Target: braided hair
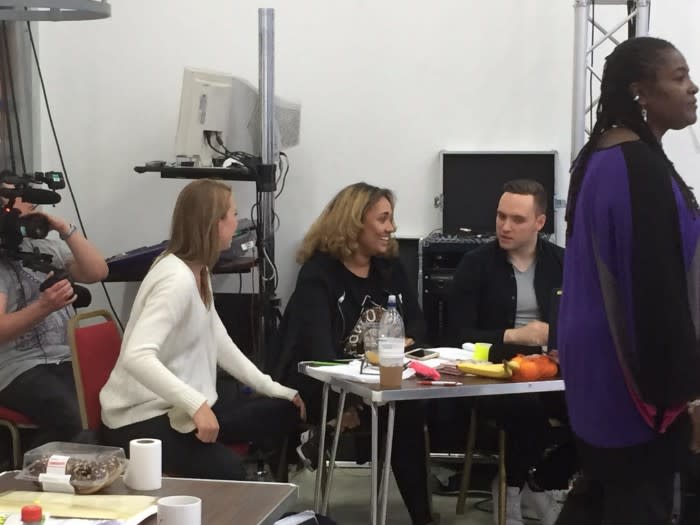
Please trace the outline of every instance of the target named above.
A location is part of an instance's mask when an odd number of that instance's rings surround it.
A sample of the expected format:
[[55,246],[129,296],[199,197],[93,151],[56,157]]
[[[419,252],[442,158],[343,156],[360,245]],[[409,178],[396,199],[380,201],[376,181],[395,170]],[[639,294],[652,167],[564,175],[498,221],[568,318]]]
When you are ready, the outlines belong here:
[[606,59],[601,83],[596,122],[588,141],[583,147],[572,164],[567,207],[565,218],[567,223],[567,237],[573,233],[574,215],[577,197],[582,185],[587,165],[592,154],[596,149],[604,132],[616,126],[625,127],[637,134],[641,140],[663,156],[670,168],[671,177],[675,180],[688,207],[698,213],[698,204],[691,190],[676,171],[642,114],[642,109],[630,93],[630,85],[635,82],[644,81],[654,81],[658,67],[662,61],[664,52],[676,49],[669,41],[651,37],[638,37],[626,41],[617,46]]

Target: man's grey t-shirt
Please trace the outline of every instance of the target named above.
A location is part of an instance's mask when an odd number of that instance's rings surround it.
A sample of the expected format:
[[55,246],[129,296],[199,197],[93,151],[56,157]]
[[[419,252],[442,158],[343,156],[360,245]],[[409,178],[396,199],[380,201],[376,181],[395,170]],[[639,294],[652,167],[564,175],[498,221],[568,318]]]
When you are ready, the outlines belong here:
[[534,282],[536,262],[533,262],[528,269],[522,272],[513,266],[516,283],[517,295],[515,323],[515,328],[523,326],[533,321],[541,319],[535,292]]
[[[16,377],[37,365],[62,362],[70,359],[70,349],[67,342],[67,322],[71,315],[70,307],[66,307],[52,313],[26,333],[11,341],[0,344],[0,391],[8,386]],[[39,286],[46,278],[46,274],[26,268],[17,260],[0,260],[0,293],[6,296],[6,313],[12,313],[37,300],[40,294]],[[66,262],[73,257],[65,242],[52,239],[25,239],[19,249],[26,252],[38,247],[39,252],[53,256],[52,264],[58,268],[65,268]]]

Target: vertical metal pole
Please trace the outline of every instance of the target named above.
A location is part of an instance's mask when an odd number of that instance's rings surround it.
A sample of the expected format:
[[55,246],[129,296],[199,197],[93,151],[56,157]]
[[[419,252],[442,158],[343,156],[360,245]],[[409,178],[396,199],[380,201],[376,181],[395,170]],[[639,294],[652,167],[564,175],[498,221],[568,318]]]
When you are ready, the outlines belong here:
[[259,18],[259,90],[261,110],[261,154],[263,164],[271,164],[275,163],[274,154],[274,39],[274,8],[260,8],[258,12]]
[[649,22],[650,0],[637,0],[637,13],[635,27],[635,36],[639,37],[648,35],[649,29]]
[[572,109],[572,129],[571,152],[571,161],[575,158],[586,141],[585,133],[586,101],[586,64],[588,32],[588,0],[575,0],[574,57]]
[[265,365],[265,354],[268,343],[276,327],[275,306],[275,283],[276,279],[274,265],[274,200],[276,169],[274,134],[274,9],[261,7],[258,11],[259,19],[259,86],[261,129],[261,148],[262,166],[260,170],[257,191],[258,207],[259,287],[260,304],[258,305],[260,316],[257,351],[259,364]]

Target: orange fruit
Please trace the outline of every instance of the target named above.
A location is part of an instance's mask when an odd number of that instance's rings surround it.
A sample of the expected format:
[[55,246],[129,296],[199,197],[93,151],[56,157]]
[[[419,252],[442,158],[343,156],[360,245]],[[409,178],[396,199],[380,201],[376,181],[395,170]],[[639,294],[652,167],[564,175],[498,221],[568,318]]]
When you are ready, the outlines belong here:
[[546,357],[542,357],[544,358],[540,361],[539,368],[540,369],[542,378],[551,378],[556,377],[558,372],[558,368],[555,362],[550,359]]
[[513,361],[519,364],[525,359],[525,356],[523,354],[519,354],[510,360]]
[[541,376],[539,368],[535,360],[529,359],[523,359],[519,364],[519,369],[513,373],[513,379],[519,381],[534,381],[538,380]]

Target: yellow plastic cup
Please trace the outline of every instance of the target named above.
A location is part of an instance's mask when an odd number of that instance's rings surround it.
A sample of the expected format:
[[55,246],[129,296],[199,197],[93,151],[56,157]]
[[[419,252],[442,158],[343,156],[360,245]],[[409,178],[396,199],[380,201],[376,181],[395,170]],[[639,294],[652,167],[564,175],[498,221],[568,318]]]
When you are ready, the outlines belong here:
[[490,349],[492,345],[489,343],[478,342],[474,344],[473,357],[474,361],[488,361],[489,353]]

